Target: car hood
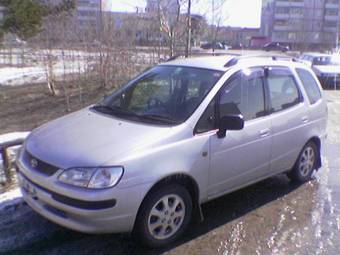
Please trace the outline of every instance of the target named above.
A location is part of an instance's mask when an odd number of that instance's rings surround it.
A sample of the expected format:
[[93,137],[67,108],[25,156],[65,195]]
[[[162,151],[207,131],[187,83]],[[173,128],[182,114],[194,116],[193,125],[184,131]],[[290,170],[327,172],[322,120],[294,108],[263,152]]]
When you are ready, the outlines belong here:
[[340,72],[340,66],[332,65],[314,65],[313,67],[315,70],[316,71],[323,74],[339,74]]
[[174,128],[131,122],[94,112],[89,109],[85,109],[48,123],[33,131],[25,143],[25,147],[29,153],[43,161],[64,169],[76,167],[112,165],[119,161],[120,157],[139,149],[148,147],[166,137],[171,136]]

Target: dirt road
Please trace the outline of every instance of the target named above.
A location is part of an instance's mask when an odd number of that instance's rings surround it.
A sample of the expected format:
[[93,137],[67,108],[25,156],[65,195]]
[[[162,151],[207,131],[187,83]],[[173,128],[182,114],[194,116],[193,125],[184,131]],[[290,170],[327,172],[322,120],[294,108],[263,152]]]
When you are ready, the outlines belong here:
[[146,250],[136,246],[128,235],[89,235],[81,234],[64,229],[42,218],[25,205],[21,203],[15,207],[11,206],[4,210],[0,211],[0,253],[13,254],[158,254],[162,253],[171,254],[298,254],[339,254],[340,246],[340,92],[328,92],[329,116],[328,138],[323,148],[323,167],[311,182],[300,186],[292,184],[284,175],[271,178],[249,187],[228,195],[204,205],[205,222],[191,226],[186,235],[181,241],[164,250]]

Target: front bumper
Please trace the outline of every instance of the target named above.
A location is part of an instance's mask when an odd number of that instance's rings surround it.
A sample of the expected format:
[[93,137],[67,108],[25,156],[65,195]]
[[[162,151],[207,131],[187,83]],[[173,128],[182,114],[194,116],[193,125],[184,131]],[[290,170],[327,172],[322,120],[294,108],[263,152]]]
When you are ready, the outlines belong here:
[[[18,176],[23,198],[32,209],[44,217],[55,223],[70,229],[87,233],[112,233],[131,232],[133,228],[138,209],[143,199],[142,192],[143,188],[148,189],[142,185],[122,189],[115,189],[114,192],[109,188],[106,193],[103,197],[103,193],[98,194],[98,199],[94,199],[93,195],[90,199],[83,199],[91,191],[85,191],[83,198],[72,191],[73,187],[70,187],[69,193],[73,196],[68,196],[67,186],[63,188],[63,193],[56,191],[61,187],[51,189],[47,180],[55,178],[53,176],[48,178],[37,173],[25,166],[19,159],[17,164],[18,166]],[[46,183],[41,183],[44,177],[47,181]]]

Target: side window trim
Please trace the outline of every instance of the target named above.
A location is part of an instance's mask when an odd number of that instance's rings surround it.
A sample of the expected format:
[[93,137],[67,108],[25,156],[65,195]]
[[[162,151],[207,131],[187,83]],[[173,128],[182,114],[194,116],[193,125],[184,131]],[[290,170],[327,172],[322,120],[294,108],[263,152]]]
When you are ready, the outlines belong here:
[[[217,93],[210,101],[201,115],[195,126],[193,133],[195,135],[201,135],[212,131],[217,129],[217,123],[216,119],[218,106],[217,101]],[[213,125],[213,127],[212,128],[202,132],[200,132],[197,130],[201,120],[210,105],[214,100],[214,102]]]
[[[268,103],[269,108],[268,109],[268,114],[280,113],[284,111],[288,110],[304,102],[304,98],[298,81],[296,77],[290,68],[283,66],[266,66],[265,68],[264,66],[265,72],[265,83],[266,95]],[[287,75],[291,76],[293,80],[298,93],[299,102],[285,109],[282,109],[278,111],[274,111],[272,107],[271,97],[270,96],[270,92],[268,80],[269,72],[274,70],[275,71],[280,71],[287,72]]]

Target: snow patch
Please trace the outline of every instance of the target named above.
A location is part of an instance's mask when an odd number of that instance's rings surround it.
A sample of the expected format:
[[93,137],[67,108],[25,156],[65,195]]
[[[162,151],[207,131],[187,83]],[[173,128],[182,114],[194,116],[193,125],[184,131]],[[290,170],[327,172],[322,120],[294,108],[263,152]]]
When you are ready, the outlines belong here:
[[[6,143],[12,141],[19,139],[26,139],[30,132],[11,132],[13,133],[9,133],[1,135],[0,136],[0,144]],[[1,71],[0,73],[0,78],[1,76]]]
[[22,195],[20,188],[16,188],[14,189],[9,191],[2,194],[0,194],[0,211],[7,209],[10,207],[16,206],[18,204],[23,202]]
[[[48,72],[46,66],[40,65],[39,66],[25,67],[8,67],[0,68],[0,85],[7,86],[16,86],[33,83],[42,83],[47,81],[47,74]],[[66,75],[77,73],[84,73],[87,67],[86,63],[83,61],[74,62],[70,61],[61,62],[61,61],[53,65],[53,71],[54,79],[58,80]]]

